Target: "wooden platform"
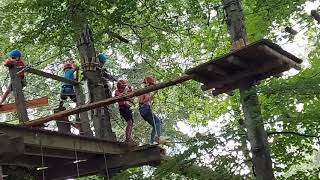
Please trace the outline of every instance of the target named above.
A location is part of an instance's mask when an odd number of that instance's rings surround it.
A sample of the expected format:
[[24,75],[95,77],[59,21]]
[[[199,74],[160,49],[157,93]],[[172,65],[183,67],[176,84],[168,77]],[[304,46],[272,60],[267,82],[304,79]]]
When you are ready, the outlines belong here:
[[[112,141],[108,141],[92,137],[79,136],[70,134],[66,134],[45,130],[35,129],[0,123],[0,146],[6,148],[1,148],[0,153],[0,165],[13,165],[27,167],[34,170],[40,177],[35,179],[41,179],[42,171],[36,171],[36,168],[45,167],[45,180],[74,178],[78,176],[84,176],[98,174],[106,175],[106,168],[105,163],[107,163],[108,171],[110,177],[122,170],[132,167],[136,167],[144,165],[159,165],[163,157],[160,147],[153,145],[149,145],[131,148],[127,143]],[[75,160],[82,161],[78,163],[79,173],[77,170]],[[42,165],[42,156],[43,157],[43,167]]]
[[287,52],[277,45],[268,40],[263,39],[257,42],[218,58],[190,69],[186,71],[186,74],[191,75],[194,80],[203,83],[202,89],[205,90],[213,89],[212,94],[216,95],[230,91],[239,88],[240,83],[250,81],[254,82],[262,80],[288,70],[292,68],[299,69],[302,62],[302,60]]
[[[26,107],[29,108],[35,108],[39,107],[48,106],[48,99],[47,97],[44,97],[36,99],[26,101]],[[7,104],[4,104],[0,105],[0,113],[15,112],[17,110],[16,107],[16,103],[11,103]]]

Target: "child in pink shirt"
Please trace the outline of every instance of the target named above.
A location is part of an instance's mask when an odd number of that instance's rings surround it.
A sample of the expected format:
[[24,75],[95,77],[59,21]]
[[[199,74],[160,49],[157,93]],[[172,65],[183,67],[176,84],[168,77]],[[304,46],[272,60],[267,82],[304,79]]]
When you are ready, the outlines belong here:
[[[119,111],[122,118],[127,122],[127,126],[125,132],[126,138],[126,142],[129,142],[134,143],[133,139],[132,138],[133,123],[133,119],[131,107],[129,100],[124,101],[118,102]],[[115,96],[120,96],[128,92],[132,91],[131,87],[130,86],[128,90],[126,89],[127,85],[125,80],[119,80],[117,83],[117,88],[115,92]]]
[[[140,96],[139,97],[139,111],[144,120],[148,122],[152,127],[150,142],[152,144],[155,140],[157,136],[158,139],[161,135],[161,120],[152,112],[151,107],[152,98],[149,92]],[[146,76],[143,82],[145,86],[151,86],[155,84],[155,82],[153,78],[148,76]]]

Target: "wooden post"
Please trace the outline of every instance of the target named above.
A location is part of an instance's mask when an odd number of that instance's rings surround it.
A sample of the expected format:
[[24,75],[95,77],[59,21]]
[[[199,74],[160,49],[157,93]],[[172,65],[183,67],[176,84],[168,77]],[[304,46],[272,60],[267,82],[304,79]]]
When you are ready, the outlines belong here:
[[4,180],[3,177],[3,170],[1,164],[0,166],[0,180]]
[[[253,86],[253,82],[249,81],[244,82],[240,82],[240,90],[241,102],[243,111],[245,118],[244,124],[247,130],[247,137],[251,145],[251,150],[253,163],[254,167],[254,171],[258,180],[271,180],[275,179],[272,168],[272,163],[267,139],[267,135],[265,130],[263,124],[259,102],[256,90]],[[246,34],[243,14],[240,0],[224,0],[222,1],[225,11],[227,24],[231,39],[232,47],[234,50],[242,47],[247,44],[247,38]]]
[[311,12],[311,16],[319,23],[320,23],[320,17],[319,13],[315,10],[312,10]]
[[17,109],[17,112],[20,124],[21,123],[23,123],[29,120],[28,117],[25,101],[25,98],[23,93],[21,80],[17,72],[17,67],[14,65],[10,65],[9,68],[9,72],[11,80],[12,88],[14,96]]
[[[57,118],[56,124],[58,128],[58,132],[65,133],[66,133],[70,134],[71,132],[71,125],[69,121],[69,118],[67,117],[63,117],[58,119]],[[66,110],[66,108],[64,107],[60,107],[56,109],[54,109],[54,113],[58,113],[58,112]]]
[[[90,127],[88,113],[86,112],[81,112],[80,114],[80,118],[81,128],[79,128],[83,131],[83,135],[88,136],[93,136],[93,132],[92,132]],[[82,90],[80,86],[79,85],[75,85],[74,88],[77,100],[77,106],[85,105],[84,104],[84,98]]]

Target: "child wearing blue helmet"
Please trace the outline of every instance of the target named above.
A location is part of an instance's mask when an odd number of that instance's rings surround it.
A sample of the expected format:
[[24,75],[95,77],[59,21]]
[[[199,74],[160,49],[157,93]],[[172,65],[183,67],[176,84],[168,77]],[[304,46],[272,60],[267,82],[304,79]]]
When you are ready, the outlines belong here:
[[103,67],[109,58],[106,54],[102,53],[101,53],[97,55],[97,59],[100,65],[101,71],[101,75],[103,82],[104,87],[105,89],[105,93],[108,99],[109,98],[112,96],[108,83],[108,82],[113,81],[117,81],[117,79],[116,79],[111,75],[110,74],[107,70],[107,69]]
[[[17,49],[13,49],[9,54],[9,59],[7,59],[4,63],[5,66],[15,65],[23,67],[25,65],[21,57],[21,52]],[[0,105],[5,101],[8,96],[12,91],[13,90],[12,83],[10,83],[7,89],[3,95],[0,101]],[[25,76],[24,72],[19,72],[19,76],[21,81],[22,87],[25,87],[26,85]]]

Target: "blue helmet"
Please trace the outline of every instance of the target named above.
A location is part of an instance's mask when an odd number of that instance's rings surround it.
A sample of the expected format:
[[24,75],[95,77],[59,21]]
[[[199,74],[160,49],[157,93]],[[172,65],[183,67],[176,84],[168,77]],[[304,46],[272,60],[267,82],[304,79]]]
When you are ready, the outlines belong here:
[[13,49],[15,50],[12,50],[9,54],[10,57],[16,59],[21,57],[21,52],[17,49]]
[[103,53],[99,53],[101,54],[98,54],[97,59],[100,61],[98,62],[105,63],[107,61],[108,57],[108,56]]

